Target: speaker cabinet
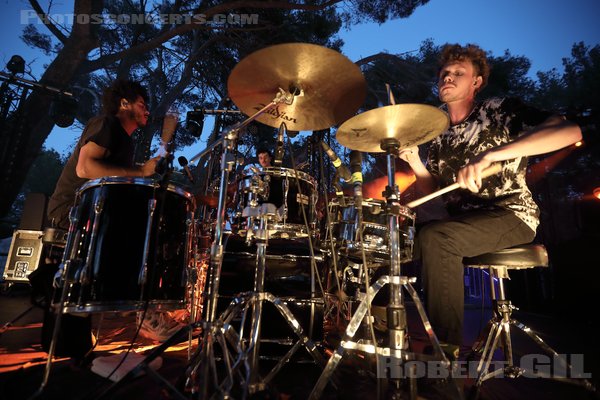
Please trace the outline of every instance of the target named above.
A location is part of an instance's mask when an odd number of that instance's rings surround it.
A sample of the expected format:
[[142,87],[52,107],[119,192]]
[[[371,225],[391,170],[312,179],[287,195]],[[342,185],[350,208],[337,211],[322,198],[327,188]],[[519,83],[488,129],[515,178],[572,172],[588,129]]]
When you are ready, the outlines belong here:
[[21,230],[29,230],[36,231],[41,230],[48,225],[46,222],[47,196],[43,193],[32,193],[27,193],[18,229]]
[[23,230],[16,230],[13,234],[13,236],[6,264],[3,274],[4,280],[8,282],[29,282],[28,277],[30,273],[37,269],[42,255],[43,245],[42,239],[43,235],[43,231]]

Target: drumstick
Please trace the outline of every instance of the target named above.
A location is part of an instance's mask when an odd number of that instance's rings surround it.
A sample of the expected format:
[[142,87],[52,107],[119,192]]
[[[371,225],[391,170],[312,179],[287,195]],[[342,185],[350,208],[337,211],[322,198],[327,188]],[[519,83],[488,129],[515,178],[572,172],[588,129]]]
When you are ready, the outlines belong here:
[[[454,183],[444,188],[430,194],[410,202],[406,204],[407,207],[412,208],[416,207],[430,200],[443,194],[447,193],[460,187],[458,183]],[[483,170],[481,176],[485,178],[498,173],[502,170],[502,166],[500,163],[496,163]]]
[[179,119],[179,112],[173,109],[169,109],[164,116],[163,121],[163,125],[161,135],[161,142],[159,151],[159,155],[164,155],[169,154],[169,144],[173,139],[176,127],[178,123]]

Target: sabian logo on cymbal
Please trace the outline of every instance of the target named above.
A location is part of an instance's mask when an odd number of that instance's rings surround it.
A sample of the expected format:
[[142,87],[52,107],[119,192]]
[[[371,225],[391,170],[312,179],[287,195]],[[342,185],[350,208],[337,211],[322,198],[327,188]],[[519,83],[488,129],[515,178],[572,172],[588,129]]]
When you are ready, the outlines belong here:
[[[267,114],[271,115],[274,119],[278,119],[282,120],[286,122],[290,122],[297,123],[297,119],[286,114],[285,111],[280,111],[278,106],[274,108],[266,111],[265,110],[265,114]],[[258,111],[265,107],[266,105],[261,103],[260,106],[256,106],[253,108],[257,111]]]

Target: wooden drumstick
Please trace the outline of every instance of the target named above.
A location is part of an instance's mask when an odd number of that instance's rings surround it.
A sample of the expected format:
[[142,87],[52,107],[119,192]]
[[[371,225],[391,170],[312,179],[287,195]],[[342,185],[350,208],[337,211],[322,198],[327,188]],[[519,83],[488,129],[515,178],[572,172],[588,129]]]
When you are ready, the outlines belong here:
[[[412,208],[416,207],[430,200],[443,194],[447,193],[460,187],[458,183],[454,183],[442,189],[436,191],[430,194],[410,202],[406,204],[407,207]],[[483,170],[481,176],[485,178],[498,173],[502,170],[502,166],[500,163],[496,163]]]

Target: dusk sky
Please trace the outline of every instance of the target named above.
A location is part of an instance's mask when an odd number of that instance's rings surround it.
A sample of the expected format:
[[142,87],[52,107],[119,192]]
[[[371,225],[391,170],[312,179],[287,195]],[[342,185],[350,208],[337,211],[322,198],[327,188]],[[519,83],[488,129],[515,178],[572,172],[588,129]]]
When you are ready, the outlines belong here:
[[[361,24],[339,34],[346,41],[342,52],[353,61],[382,51],[397,54],[418,50],[422,41],[431,37],[436,45],[448,42],[465,43],[475,43],[499,57],[508,49],[512,55],[526,56],[533,63],[529,74],[534,79],[536,71],[546,71],[555,68],[562,73],[562,59],[570,56],[571,45],[582,40],[587,46],[594,46],[600,43],[600,2],[596,0],[553,1],[545,0],[505,0],[499,1],[467,0],[431,0],[427,5],[418,8],[408,19],[394,20],[381,25],[373,24]],[[19,54],[31,65],[33,77],[25,75],[26,79],[39,79],[49,58],[39,51],[32,51],[18,39],[24,25],[21,20],[22,11],[31,9],[28,0],[0,0],[2,46],[0,46],[0,62],[3,68],[13,54]],[[53,148],[62,153],[76,140],[81,130],[75,128],[65,129],[55,128],[45,144],[49,148]],[[204,149],[204,137],[213,128],[208,118],[203,129],[205,133],[199,142],[181,152],[188,157]],[[57,6],[57,12],[72,12],[72,0],[54,1]],[[39,1],[44,9],[49,1]],[[187,110],[182,110],[183,119]]]

